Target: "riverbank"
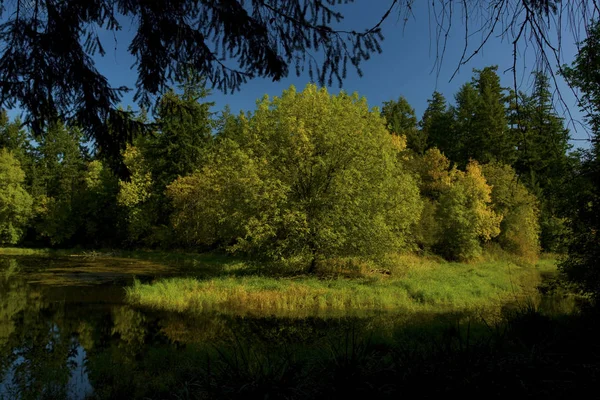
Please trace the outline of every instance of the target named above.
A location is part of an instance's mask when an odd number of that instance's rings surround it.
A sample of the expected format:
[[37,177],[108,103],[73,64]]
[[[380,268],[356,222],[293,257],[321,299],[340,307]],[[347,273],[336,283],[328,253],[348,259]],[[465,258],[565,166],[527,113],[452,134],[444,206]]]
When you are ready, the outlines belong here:
[[[389,256],[378,262],[350,259],[334,260],[320,266],[316,274],[308,274],[289,265],[269,264],[236,258],[221,254],[153,251],[101,250],[94,251],[73,249],[69,250],[0,248],[0,255],[21,255],[78,257],[102,259],[112,262],[116,259],[141,260],[178,267],[179,276],[159,279],[149,283],[134,281],[133,285],[126,288],[126,301],[133,306],[172,312],[195,312],[215,311],[236,314],[295,316],[306,316],[336,313],[349,314],[370,311],[393,311],[434,313],[498,309],[506,304],[524,300],[535,301],[541,281],[557,276],[557,256],[544,254],[535,264],[500,252],[488,252],[478,262],[468,263],[447,262],[437,257],[418,256],[410,254]],[[567,308],[575,302],[568,298]]]
[[[561,290],[560,285],[547,285],[556,274],[556,257],[544,256],[534,265],[500,254],[488,254],[478,264],[449,263],[433,257],[397,255],[377,264],[344,259],[321,266],[313,276],[282,267],[210,254],[175,254],[155,252],[74,252],[58,257],[53,252],[0,257],[0,272],[7,272],[0,281],[0,309],[5,310],[0,319],[0,399],[27,397],[69,398],[68,393],[86,393],[79,398],[109,399],[118,398],[217,398],[287,398],[294,399],[345,398],[358,394],[372,398],[435,397],[456,393],[470,397],[485,395],[556,398],[592,391],[599,370],[595,339],[598,333],[597,312],[574,307],[574,295]],[[159,293],[153,300],[165,302],[159,305],[134,305],[123,296],[125,287],[131,292],[136,288]],[[113,275],[118,268],[131,279],[108,280],[100,285],[91,284],[83,275]],[[18,363],[22,376],[35,376],[36,387],[10,377],[12,363]],[[133,269],[145,271],[148,285],[132,284]],[[45,278],[32,280],[33,273],[72,277],[71,281]],[[153,268],[167,268],[175,278],[160,277]],[[184,298],[179,308],[167,308]],[[496,314],[480,312],[496,308]],[[545,289],[536,289],[543,280]],[[80,382],[67,377],[83,377]]]
[[509,302],[535,296],[538,287],[544,278],[557,274],[556,258],[551,256],[542,257],[535,265],[508,259],[495,259],[489,257],[478,262],[469,264],[448,262],[435,258],[419,257],[412,255],[396,255],[393,264],[386,261],[385,268],[379,268],[375,265],[362,265],[347,267],[322,268],[317,275],[269,273],[255,265],[240,263],[223,267],[216,264],[212,274],[208,274],[206,265],[202,266],[199,276],[175,277],[144,284],[136,281],[133,286],[126,288],[126,299],[131,305],[175,312],[199,312],[212,311],[260,315],[318,315],[324,313],[346,313],[388,310],[392,311],[423,312],[471,311],[488,308],[497,308]]

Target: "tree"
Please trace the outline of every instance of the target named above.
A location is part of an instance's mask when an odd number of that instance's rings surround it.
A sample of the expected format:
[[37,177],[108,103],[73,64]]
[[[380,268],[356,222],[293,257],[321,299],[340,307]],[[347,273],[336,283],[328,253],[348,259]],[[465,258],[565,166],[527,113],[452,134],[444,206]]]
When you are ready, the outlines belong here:
[[496,73],[497,67],[493,66],[478,70],[474,70],[474,75],[471,82],[463,85],[455,96],[456,106],[451,109],[453,120],[446,128],[444,135],[436,134],[432,137],[432,145],[437,146],[453,161],[457,162],[461,166],[466,165],[471,158],[483,163],[498,161],[510,164],[514,161],[516,152],[516,143],[509,129],[506,117],[505,103],[506,97],[500,84],[500,79]]
[[121,216],[117,204],[117,197],[119,189],[118,180],[111,170],[99,160],[94,160],[87,163],[86,168],[83,172],[83,183],[77,194],[78,209],[82,216],[82,225],[81,229],[83,237],[78,238],[79,243],[95,246],[112,246],[120,244],[124,235],[119,224]]
[[419,123],[419,128],[421,129],[422,135],[426,140],[426,147],[441,147],[449,148],[448,143],[445,142],[452,126],[452,115],[449,113],[445,97],[440,92],[434,91],[431,98],[427,100],[428,105]]
[[205,87],[205,80],[188,79],[185,83],[181,85],[182,94],[178,95],[172,90],[166,93],[159,101],[157,126],[159,130],[156,134],[156,140],[149,142],[147,157],[154,160],[150,165],[156,182],[158,186],[157,191],[162,193],[165,187],[179,176],[187,176],[202,165],[206,150],[212,140],[214,124],[210,110],[214,103],[200,101],[209,95],[209,91]]
[[83,223],[83,214],[79,210],[78,194],[82,188],[82,178],[85,168],[85,162],[80,145],[81,133],[77,128],[68,128],[63,123],[57,122],[50,127],[36,149],[37,154],[32,179],[32,192],[36,205],[36,231],[40,236],[48,239],[52,245],[65,244],[75,236]]
[[382,109],[382,114],[385,118],[388,124],[390,131],[395,134],[405,136],[407,140],[407,147],[419,154],[423,153],[426,147],[427,138],[417,128],[417,118],[414,110],[405,98],[401,96],[397,101],[390,101],[384,102]]
[[[361,33],[335,31],[329,26],[342,20],[343,16],[331,6],[334,2],[292,0],[253,0],[248,4],[238,1],[221,2],[184,0],[165,2],[128,1],[122,0],[17,1],[13,8],[6,9],[4,0],[0,4],[3,16],[9,14],[0,31],[0,42],[11,44],[0,53],[1,107],[19,104],[29,112],[29,121],[35,134],[44,134],[46,123],[70,117],[85,129],[86,139],[93,139],[101,151],[117,155],[136,132],[143,130],[143,125],[136,122],[130,114],[116,107],[126,87],[114,88],[96,68],[92,57],[97,53],[104,56],[105,50],[98,36],[97,26],[115,32],[122,29],[119,16],[135,21],[136,33],[129,46],[130,53],[135,57],[138,75],[136,99],[148,110],[152,105],[151,97],[164,93],[170,83],[184,80],[191,69],[224,91],[239,89],[240,85],[253,77],[267,77],[277,81],[288,75],[291,65],[295,65],[298,74],[307,64],[311,76],[315,73],[320,82],[344,79],[348,63],[358,68],[362,61],[380,50],[381,28],[376,26]],[[326,60],[319,65],[307,52],[312,49],[323,50]],[[225,57],[231,59],[233,64],[224,62]]]
[[497,65],[479,70],[474,70],[475,74],[472,82],[474,87],[477,91],[479,100],[477,109],[472,121],[473,125],[474,141],[468,144],[470,151],[469,156],[483,163],[497,161],[506,164],[511,164],[515,161],[516,143],[509,130],[506,115],[506,97],[500,84],[500,79],[496,72]]
[[568,179],[572,161],[568,154],[571,147],[569,143],[569,131],[565,128],[563,119],[556,114],[552,102],[548,77],[540,72],[534,72],[534,85],[531,95],[519,94],[520,100],[512,93],[510,120],[518,146],[517,159],[514,166],[522,182],[540,199],[541,215],[541,233],[542,247],[548,251],[560,251],[567,231],[564,221],[569,207],[565,190],[569,185]]
[[[208,250],[218,248],[234,250],[236,245],[245,237],[249,225],[266,217],[276,214],[286,198],[284,188],[279,182],[269,178],[262,169],[267,160],[253,157],[233,140],[226,138],[218,142],[210,155],[210,161],[199,170],[190,175],[178,178],[167,187],[167,197],[171,200],[174,211],[171,216],[171,222],[178,244]],[[265,228],[261,233],[253,230],[254,242],[246,246],[259,246],[256,242],[267,241],[273,233],[272,228]],[[291,236],[288,241],[295,240]]]
[[[373,54],[381,51],[382,25],[397,5],[399,14],[407,20],[412,13],[414,0],[390,0],[390,6],[376,25],[363,31],[335,29],[344,15],[333,7],[341,0],[255,0],[205,1],[183,0],[164,2],[150,2],[139,0],[19,0],[12,2],[0,0],[0,15],[5,18],[0,30],[3,49],[0,53],[0,108],[18,105],[29,113],[27,120],[36,135],[43,135],[48,123],[61,119],[83,127],[87,139],[93,140],[102,152],[118,156],[135,134],[144,130],[144,125],[116,107],[127,87],[116,88],[97,70],[93,56],[106,54],[98,35],[99,28],[114,32],[122,29],[121,21],[134,21],[135,35],[127,48],[135,58],[138,76],[136,98],[143,107],[149,108],[152,97],[164,93],[171,83],[182,80],[191,68],[222,90],[233,90],[252,77],[266,77],[277,81],[287,76],[293,66],[298,74],[308,66],[309,73],[321,84],[335,79],[341,83],[350,64],[360,72],[360,64]],[[538,50],[540,61],[551,68],[561,46],[553,47],[548,34],[555,27],[560,37],[562,25],[553,21],[569,21],[575,27],[588,25],[598,5],[587,0],[572,1],[562,8],[557,0],[503,0],[490,9],[488,1],[435,0],[430,6],[437,17],[436,37],[441,38],[459,15],[467,32],[482,31],[484,38],[478,47],[471,49],[467,40],[460,64],[465,64],[496,33],[515,44],[530,40]],[[438,40],[441,63],[446,41]],[[322,51],[322,62],[318,64],[312,50]],[[488,16],[483,18],[471,18],[476,14]],[[549,18],[560,13],[561,18]],[[507,21],[507,27],[497,21]]]
[[22,236],[32,212],[32,199],[23,186],[25,175],[17,160],[7,149],[3,148],[0,151],[0,244],[16,244]]
[[437,248],[446,258],[466,261],[476,258],[482,253],[481,243],[489,240],[499,235],[502,216],[495,213],[491,207],[491,196],[492,188],[487,183],[477,162],[471,161],[464,172],[456,170],[452,171],[453,179],[452,185],[440,197],[437,217],[441,227],[442,236]]
[[6,111],[1,109],[0,114],[0,148],[5,148],[11,151],[19,160],[22,166],[22,168],[25,163],[30,161],[28,156],[29,146],[27,132],[22,127],[22,123],[18,118],[11,122]]
[[407,164],[412,171],[418,178],[420,193],[424,201],[423,211],[420,219],[413,229],[416,241],[420,248],[427,251],[434,251],[435,247],[440,241],[442,233],[442,227],[437,218],[439,206],[439,200],[442,195],[449,190],[453,182],[456,169],[452,168],[450,160],[441,153],[436,147],[427,150],[422,156],[417,155],[411,158]]
[[485,179],[492,188],[491,195],[493,209],[502,219],[500,227],[500,233],[497,238],[498,241],[504,249],[532,261],[536,261],[539,253],[540,247],[539,203],[536,197],[520,182],[514,169],[507,165],[499,163],[491,163],[482,166]]
[[130,177],[127,181],[119,180],[119,191],[117,197],[117,204],[124,208],[127,230],[127,238],[129,243],[138,243],[148,235],[153,225],[157,218],[156,211],[156,203],[153,198],[159,193],[153,193],[153,177],[147,162],[139,148],[132,146],[128,146],[123,154],[124,163],[128,169]]
[[453,161],[462,167],[466,166],[469,161],[473,156],[472,152],[474,147],[483,145],[480,140],[474,119],[479,109],[479,96],[477,91],[472,83],[467,83],[462,85],[455,97],[456,106],[450,108],[450,112],[452,116],[451,124],[446,128],[446,132],[443,136],[438,134],[436,137],[432,138],[432,145],[437,147]]
[[579,106],[585,114],[593,133],[591,149],[585,153],[577,172],[578,194],[571,204],[572,213],[571,222],[572,239],[569,245],[567,259],[562,262],[559,267],[568,277],[585,291],[592,294],[596,298],[600,298],[600,250],[598,232],[600,232],[600,78],[600,24],[596,23],[590,31],[586,40],[580,44],[579,51],[572,66],[564,68],[565,77],[570,83],[581,91]]
[[[243,128],[235,146],[229,138],[219,147],[224,153],[216,161],[191,177],[178,180],[168,188],[175,207],[175,223],[192,237],[208,238],[208,244],[217,242],[211,238],[233,243],[229,250],[255,253],[275,259],[302,258],[314,269],[320,259],[339,256],[368,256],[403,248],[410,244],[410,227],[419,217],[421,205],[416,184],[398,160],[398,153],[404,149],[402,141],[389,134],[385,127],[385,122],[377,110],[369,110],[365,99],[343,93],[333,97],[325,90],[309,84],[303,92],[297,92],[293,86],[280,97],[262,99],[249,119],[242,118]],[[186,218],[187,215],[207,217]]]
[[432,200],[438,200],[441,194],[447,190],[451,186],[454,173],[451,167],[451,163],[449,159],[441,153],[439,149],[435,148],[431,148],[425,152],[422,156],[414,157],[409,163],[410,167],[419,178],[419,186],[421,195]]

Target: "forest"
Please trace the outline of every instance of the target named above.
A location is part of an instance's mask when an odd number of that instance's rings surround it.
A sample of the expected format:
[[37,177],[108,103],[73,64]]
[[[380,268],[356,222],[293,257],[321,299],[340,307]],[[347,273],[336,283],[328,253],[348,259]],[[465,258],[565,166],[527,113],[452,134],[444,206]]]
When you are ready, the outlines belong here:
[[[434,91],[421,117],[402,95],[373,108],[359,93],[332,93],[311,83],[301,90],[292,86],[279,96],[260,98],[252,111],[233,114],[227,106],[215,113],[205,78],[192,76],[160,98],[155,119],[141,111],[136,120],[153,128],[149,135],[132,135],[118,154],[100,151],[76,124],[55,121],[39,136],[3,111],[0,125],[0,398],[129,398],[238,398],[243,397],[330,398],[359,392],[387,399],[401,393],[437,396],[448,391],[508,395],[532,393],[552,398],[585,392],[593,385],[598,363],[593,349],[597,322],[595,300],[600,291],[595,265],[597,213],[597,146],[574,150],[566,120],[555,111],[548,75],[535,71],[528,93],[502,87],[496,66],[474,71],[451,100]],[[589,41],[571,67],[565,67],[565,77],[582,90],[589,125],[595,130],[596,89],[587,64]]]
[[[566,249],[573,202],[569,197],[579,185],[577,178],[585,152],[572,150],[564,120],[554,110],[547,76],[536,72],[531,93],[516,93],[501,86],[496,66],[474,71],[471,81],[464,84],[451,102],[435,91],[420,119],[404,97],[385,102],[381,108],[372,108],[357,94],[330,95],[327,90],[310,84],[300,92],[292,86],[278,97],[258,99],[256,109],[248,113],[212,112],[209,92],[201,79],[191,79],[162,96],[152,134],[135,138],[116,159],[100,156],[76,127],[57,122],[38,138],[2,113],[0,124],[1,207],[0,234],[1,244],[46,247],[189,249],[197,252],[220,251],[314,271],[318,264],[341,258],[376,259],[389,252],[414,252],[439,255],[448,260],[466,261],[478,259],[486,245],[499,247],[510,253],[535,261],[541,251],[559,253]],[[137,118],[147,120],[143,112]]]
[[[600,306],[600,163],[600,24],[596,19],[600,3],[595,1],[521,0],[476,1],[436,0],[429,2],[390,0],[380,14],[366,1],[350,13],[350,1],[282,0],[148,2],[141,0],[0,1],[0,119],[0,399],[322,399],[366,397],[376,399],[460,397],[573,399],[594,393],[600,373]],[[511,47],[512,69],[493,65],[474,70],[454,93],[432,92],[426,104],[411,104],[400,90],[381,104],[374,104],[361,94],[327,89],[348,79],[347,68],[360,77],[369,57],[383,52],[383,24],[389,19],[426,21],[419,12],[429,12],[430,52],[437,47],[434,71],[439,75],[444,55],[461,57],[452,79],[484,48],[495,51],[493,36]],[[215,103],[212,90],[234,92],[251,79],[268,78],[278,83],[294,71],[312,83],[258,98],[253,109],[233,113],[228,105]],[[127,72],[139,112],[123,105],[131,88],[115,85],[118,71],[107,71],[102,58],[113,44],[117,61],[117,32],[129,26],[119,38],[132,65]],[[364,30],[341,23],[345,15],[367,21],[367,10],[378,18]],[[461,46],[448,45],[454,23],[459,21]],[[576,104],[565,104],[559,80],[574,92]],[[524,59],[530,45],[536,62],[533,70]],[[408,47],[415,60],[423,42]],[[574,105],[580,110],[582,121],[571,119]],[[418,79],[393,70],[397,78]],[[512,71],[514,85],[503,84]]]

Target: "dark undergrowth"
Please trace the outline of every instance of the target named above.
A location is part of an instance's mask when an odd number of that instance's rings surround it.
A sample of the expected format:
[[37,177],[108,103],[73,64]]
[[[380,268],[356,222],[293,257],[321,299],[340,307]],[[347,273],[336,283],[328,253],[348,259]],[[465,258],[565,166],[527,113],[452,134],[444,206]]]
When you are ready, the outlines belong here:
[[398,398],[402,396],[436,397],[445,395],[482,396],[488,398],[525,397],[564,398],[592,393],[600,376],[600,347],[597,340],[600,326],[599,310],[588,307],[580,312],[567,315],[550,314],[539,305],[531,303],[504,309],[502,319],[493,324],[481,316],[450,314],[444,316],[411,318],[412,322],[401,321],[396,317],[373,319],[346,318],[335,320],[306,319],[292,324],[275,317],[250,320],[230,316],[217,344],[190,344],[182,340],[173,345],[155,346],[139,357],[132,353],[115,350],[89,355],[90,378],[96,390],[95,398],[252,399],[282,398],[297,399],[334,398],[365,396],[369,398]]

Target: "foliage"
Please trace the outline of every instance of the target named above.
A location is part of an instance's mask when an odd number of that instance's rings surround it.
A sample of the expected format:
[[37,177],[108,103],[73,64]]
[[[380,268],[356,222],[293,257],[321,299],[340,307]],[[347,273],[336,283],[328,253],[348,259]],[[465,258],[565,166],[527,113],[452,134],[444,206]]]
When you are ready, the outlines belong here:
[[406,247],[410,243],[409,226],[419,217],[421,206],[416,183],[398,161],[398,152],[402,150],[402,143],[386,131],[383,118],[376,112],[368,109],[365,99],[343,93],[333,96],[313,85],[309,85],[299,94],[293,87],[283,93],[282,97],[271,100],[264,98],[258,105],[258,109],[247,122],[245,137],[241,140],[252,155],[263,162],[262,169],[268,178],[280,185],[284,197],[278,210],[270,215],[260,215],[249,222],[245,236],[240,243],[241,248],[267,248],[278,256],[286,257],[295,254],[308,254],[313,261],[320,257],[364,255]]
[[382,114],[386,119],[390,132],[397,135],[406,137],[407,141],[407,148],[414,151],[419,154],[423,153],[426,147],[427,138],[422,132],[417,129],[417,120],[415,112],[408,102],[405,97],[401,97],[396,101],[390,101],[384,102],[382,109]]
[[[473,78],[455,96],[456,104],[449,106],[442,94],[434,92],[420,122],[404,97],[384,103],[383,111],[369,109],[365,99],[343,93],[333,96],[311,84],[301,93],[292,88],[279,97],[260,99],[256,110],[233,115],[227,107],[218,115],[212,112],[205,80],[188,69],[179,91],[171,90],[159,99],[152,135],[136,137],[116,158],[99,152],[98,143],[88,143],[82,130],[56,120],[38,140],[17,121],[9,121],[5,112],[0,117],[0,139],[21,162],[26,177],[21,186],[33,196],[33,217],[25,227],[25,242],[43,246],[132,247],[192,248],[198,251],[221,250],[270,261],[270,267],[285,265],[294,269],[304,265],[313,271],[335,260],[379,259],[389,251],[419,250],[453,259],[470,260],[480,255],[482,244],[493,239],[506,250],[526,258],[535,259],[538,240],[547,249],[559,250],[573,228],[573,211],[580,209],[594,186],[586,176],[594,157],[592,152],[565,153],[569,150],[564,122],[550,108],[547,78],[537,73],[533,92],[505,95],[494,66],[475,71]],[[481,160],[494,160],[486,171],[496,190],[474,172]],[[145,110],[136,119],[140,124],[150,123]],[[543,144],[546,134],[554,143]]]
[[508,129],[505,106],[506,98],[504,90],[500,85],[500,79],[496,72],[497,65],[479,70],[474,70],[473,85],[477,91],[479,100],[478,107],[472,121],[476,134],[468,144],[470,151],[468,156],[477,160],[482,163],[497,161],[506,164],[512,164],[516,157],[515,151],[516,143],[511,131]]
[[121,229],[119,225],[121,216],[119,212],[116,199],[119,191],[119,181],[112,172],[105,164],[98,160],[94,160],[87,163],[86,169],[83,173],[83,186],[77,200],[80,204],[79,211],[83,216],[82,233],[85,237],[85,243],[94,246],[118,245],[122,239]]
[[[116,157],[138,132],[147,130],[147,126],[133,118],[132,114],[116,108],[122,95],[130,89],[125,87],[112,87],[107,79],[96,67],[94,54],[106,54],[96,26],[112,32],[122,30],[122,19],[136,21],[136,30],[128,46],[137,68],[136,99],[143,108],[150,109],[154,96],[163,94],[169,84],[186,79],[190,71],[206,76],[211,83],[223,91],[236,90],[251,77],[267,77],[277,81],[287,76],[293,64],[298,75],[307,65],[311,77],[323,84],[334,79],[341,83],[349,64],[358,69],[363,60],[380,51],[381,29],[378,25],[364,32],[337,32],[328,25],[342,21],[343,17],[329,2],[296,0],[253,0],[246,5],[236,1],[226,4],[186,0],[170,3],[161,2],[150,5],[140,0],[81,0],[36,2],[34,6],[22,0],[10,5],[1,0],[0,7],[4,18],[0,38],[2,44],[11,43],[0,54],[2,89],[2,107],[13,108],[17,103],[29,112],[32,130],[39,136],[58,115],[72,115],[70,121],[84,128],[87,139],[93,140],[103,153]],[[309,51],[323,49],[323,63],[317,63]],[[218,43],[217,50],[210,43]]]
[[203,164],[205,155],[208,146],[212,140],[212,130],[214,125],[210,108],[214,103],[201,101],[211,93],[205,88],[205,79],[200,80],[189,78],[181,87],[181,96],[171,90],[161,97],[158,108],[157,124],[159,128],[155,139],[147,141],[147,152],[148,164],[152,171],[154,179],[157,185],[156,191],[162,192],[166,186],[180,176],[185,176],[191,174]]
[[397,154],[402,143],[387,133],[381,117],[368,109],[364,100],[344,94],[330,96],[326,90],[310,85],[300,94],[293,87],[280,98],[263,99],[250,119],[242,117],[243,131],[234,141],[226,138],[221,140],[209,165],[191,176],[179,179],[167,190],[175,208],[173,223],[182,241],[207,246],[225,246],[234,251],[242,251],[277,259],[304,256],[314,265],[317,258],[341,255],[374,254],[385,249],[402,247],[408,244],[408,228],[420,211],[417,189],[412,179],[397,162]]
[[511,164],[515,158],[515,141],[508,127],[506,118],[504,89],[500,85],[500,79],[496,72],[498,68],[494,66],[474,71],[475,75],[470,83],[464,84],[456,95],[456,106],[452,109],[453,121],[451,132],[447,139],[437,144],[446,155],[460,165],[466,165],[471,158],[483,163],[495,161]]
[[22,126],[22,121],[18,118],[12,121],[9,120],[8,113],[4,110],[0,110],[0,148],[5,148],[11,152],[16,157],[20,164],[22,169],[26,172],[26,179],[28,178],[31,172],[31,157],[29,157],[31,150],[30,139],[26,130]]
[[600,228],[600,96],[599,64],[600,57],[600,24],[596,23],[588,33],[588,37],[581,45],[572,67],[565,67],[565,76],[569,83],[581,91],[580,106],[584,112],[593,132],[592,148],[583,154],[581,165],[577,169],[576,181],[578,192],[571,205],[571,222],[572,238],[568,251],[568,257],[560,266],[570,279],[577,284],[585,291],[593,294],[597,299],[600,295],[600,249],[598,235]]
[[423,197],[424,205],[420,220],[416,223],[412,230],[416,242],[420,248],[426,251],[434,251],[436,246],[440,241],[443,229],[438,220],[438,208],[440,207],[439,200],[442,194],[448,191],[452,184],[454,175],[456,170],[450,168],[451,162],[435,147],[428,150],[421,156],[415,156],[410,159],[407,164],[409,168],[417,177],[421,196]]
[[573,168],[573,160],[569,153],[571,147],[569,143],[570,133],[564,126],[563,118],[559,117],[553,107],[548,76],[540,72],[534,72],[534,85],[531,95],[520,93],[518,97],[513,93],[509,107],[509,119],[518,143],[518,155],[514,167],[520,178],[530,191],[538,197],[540,203],[541,245],[545,251],[564,251],[564,239],[568,234],[564,221],[571,204],[569,192],[578,190],[570,186],[569,177]]
[[[285,193],[277,182],[263,179],[264,173],[260,170],[265,161],[252,158],[234,141],[224,138],[216,146],[209,162],[200,170],[186,177],[180,177],[167,187],[167,197],[171,200],[174,211],[171,217],[171,222],[179,243],[186,246],[198,246],[206,248],[224,247],[231,248],[245,235],[245,226],[258,218],[276,213],[285,197]],[[260,237],[259,232],[254,232],[256,237]],[[268,230],[263,234],[269,236]]]
[[492,187],[491,197],[494,211],[503,218],[500,227],[501,232],[497,239],[502,246],[507,250],[529,260],[536,260],[539,252],[539,208],[537,198],[527,190],[523,184],[518,181],[518,177],[515,172],[510,166],[497,163],[491,163],[482,166],[485,178]]
[[133,146],[127,146],[123,156],[124,163],[128,169],[130,177],[128,181],[119,180],[119,191],[117,197],[117,204],[125,209],[125,216],[128,235],[128,241],[135,243],[139,241],[142,237],[150,231],[155,216],[152,212],[152,204],[151,200],[153,179],[146,162],[140,150]]
[[481,256],[481,243],[499,235],[502,216],[495,213],[491,207],[491,188],[487,183],[477,162],[471,161],[464,172],[457,170],[453,171],[453,182],[449,189],[443,193],[439,200],[438,217],[442,232],[441,240],[438,246],[443,255],[451,259],[468,260]]
[[32,192],[34,196],[36,205],[36,231],[41,237],[45,238],[53,245],[67,244],[77,233],[83,221],[77,198],[82,188],[82,176],[85,166],[84,156],[80,147],[81,133],[77,128],[69,128],[60,122],[52,125],[36,149],[37,156],[32,179]]
[[23,186],[25,175],[17,159],[7,149],[3,148],[0,151],[0,244],[16,244],[22,236],[32,212],[32,199]]
[[479,95],[476,89],[472,83],[468,82],[463,85],[455,95],[456,106],[450,107],[451,123],[444,128],[448,131],[439,142],[432,142],[433,146],[438,146],[445,155],[462,167],[467,164],[470,157],[472,157],[470,146],[475,147],[483,145],[476,139],[479,135],[474,122],[474,118],[479,106]]
[[440,195],[444,192],[451,186],[454,172],[450,167],[452,162],[440,152],[440,150],[434,147],[428,150],[421,156],[414,157],[409,161],[409,166],[412,170],[419,178],[419,184],[421,195],[433,200],[439,199]]
[[452,115],[447,106],[446,100],[442,93],[434,91],[432,98],[427,100],[428,105],[419,123],[421,134],[427,141],[427,147],[435,147],[446,150],[451,149],[452,145],[451,141],[452,139]]

